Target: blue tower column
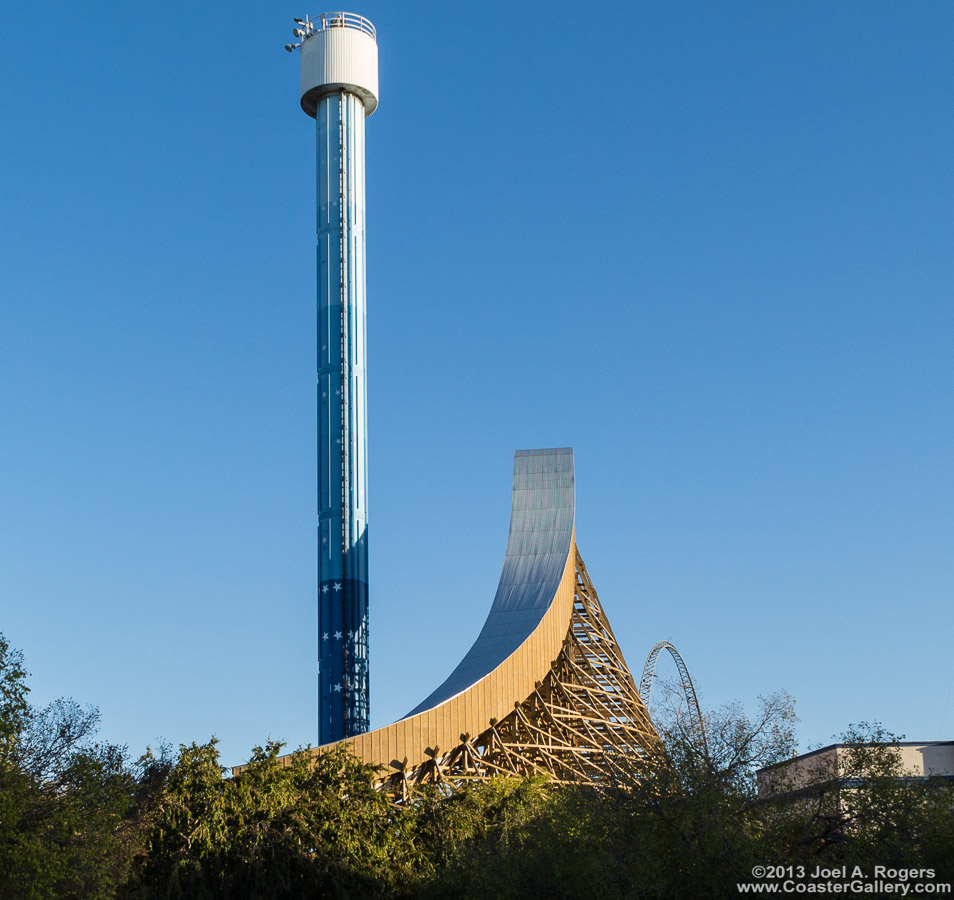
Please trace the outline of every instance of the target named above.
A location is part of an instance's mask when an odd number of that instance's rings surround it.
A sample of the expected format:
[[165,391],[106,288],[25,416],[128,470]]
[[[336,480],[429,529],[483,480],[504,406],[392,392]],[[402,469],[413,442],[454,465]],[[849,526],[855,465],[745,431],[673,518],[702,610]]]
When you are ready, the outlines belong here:
[[378,70],[375,26],[361,16],[343,12],[323,14],[315,19],[296,20],[299,44],[285,45],[288,50],[301,49],[301,107],[317,121],[317,326],[318,496],[319,744],[324,744],[368,731],[369,727],[368,614],[368,519],[367,492],[365,181],[365,119],[377,106]]
[[368,551],[367,480],[365,211],[364,158],[365,110],[359,97],[344,91],[321,98],[317,106],[318,184],[317,221],[318,251],[318,468],[320,740],[321,744],[363,732],[369,729],[368,640]]

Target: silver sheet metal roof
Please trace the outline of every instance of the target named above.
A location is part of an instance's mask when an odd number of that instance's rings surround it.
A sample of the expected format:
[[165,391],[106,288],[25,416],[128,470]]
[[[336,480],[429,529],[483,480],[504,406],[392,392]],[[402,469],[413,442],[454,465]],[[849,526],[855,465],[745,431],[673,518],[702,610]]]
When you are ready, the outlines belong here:
[[521,645],[537,626],[550,605],[560,583],[572,542],[575,503],[573,452],[570,448],[516,451],[514,461],[512,506],[509,538],[500,582],[487,619],[475,643],[445,682],[407,715],[411,716],[438,705],[462,692],[486,676]]

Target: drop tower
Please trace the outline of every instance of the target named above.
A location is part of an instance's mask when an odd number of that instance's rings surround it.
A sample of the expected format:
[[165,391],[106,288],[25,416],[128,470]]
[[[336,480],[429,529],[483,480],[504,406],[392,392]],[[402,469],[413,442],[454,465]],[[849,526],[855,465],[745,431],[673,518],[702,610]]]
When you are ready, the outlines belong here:
[[334,12],[295,21],[296,43],[286,45],[287,51],[300,50],[302,110],[317,121],[317,399],[318,421],[317,474],[319,698],[319,744],[323,744],[366,732],[369,728],[367,441],[366,398],[365,120],[378,104],[378,60],[375,28],[368,19],[348,12]]

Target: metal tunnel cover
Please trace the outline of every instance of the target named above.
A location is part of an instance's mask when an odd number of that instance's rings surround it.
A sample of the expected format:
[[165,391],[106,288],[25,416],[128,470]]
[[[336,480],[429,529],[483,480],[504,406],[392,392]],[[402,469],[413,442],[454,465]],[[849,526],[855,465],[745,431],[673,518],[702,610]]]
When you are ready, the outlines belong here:
[[474,644],[448,678],[422,702],[407,714],[406,718],[435,707],[461,693],[488,675],[527,640],[552,604],[573,546],[575,495],[573,452],[571,448],[516,451],[514,459],[512,505],[507,549],[498,588],[488,616]]

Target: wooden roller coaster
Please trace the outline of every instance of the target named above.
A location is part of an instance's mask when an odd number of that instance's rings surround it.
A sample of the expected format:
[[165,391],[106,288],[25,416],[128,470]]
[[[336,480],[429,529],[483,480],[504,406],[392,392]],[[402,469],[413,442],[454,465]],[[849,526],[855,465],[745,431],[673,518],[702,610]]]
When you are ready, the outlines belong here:
[[[518,451],[514,461],[514,486],[508,547],[499,585],[490,613],[474,645],[448,679],[406,717],[392,724],[342,741],[361,759],[380,766],[379,786],[399,802],[409,798],[424,784],[449,792],[465,782],[501,774],[520,776],[544,774],[559,782],[577,781],[603,783],[634,774],[659,760],[660,742],[575,543],[573,454],[569,449]],[[320,754],[333,744],[313,749]]]

